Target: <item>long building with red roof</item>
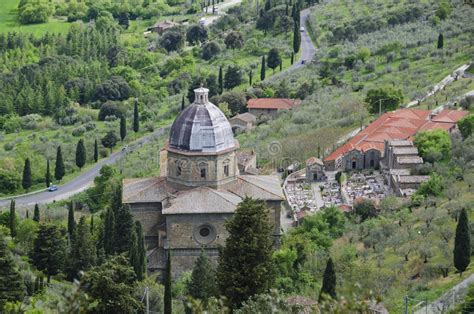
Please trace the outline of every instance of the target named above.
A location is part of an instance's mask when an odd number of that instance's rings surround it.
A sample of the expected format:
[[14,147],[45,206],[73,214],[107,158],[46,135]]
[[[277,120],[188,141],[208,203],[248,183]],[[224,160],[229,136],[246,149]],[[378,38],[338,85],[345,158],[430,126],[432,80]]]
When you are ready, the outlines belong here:
[[343,145],[337,149],[324,159],[324,164],[327,170],[349,170],[354,169],[377,168],[382,157],[383,159],[384,145],[385,141],[398,140],[410,140],[417,132],[422,131],[436,129],[441,129],[451,133],[456,127],[456,123],[468,113],[467,111],[449,110],[443,110],[436,114],[432,110],[410,109],[400,109],[395,111],[386,113],[373,122]]

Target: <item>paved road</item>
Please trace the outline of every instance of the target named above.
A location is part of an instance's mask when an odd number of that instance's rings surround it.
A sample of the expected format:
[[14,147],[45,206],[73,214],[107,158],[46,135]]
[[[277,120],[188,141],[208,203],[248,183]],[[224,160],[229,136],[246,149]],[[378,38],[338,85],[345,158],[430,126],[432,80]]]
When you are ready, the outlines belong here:
[[165,127],[159,129],[136,140],[128,145],[127,149],[123,149],[112,154],[108,157],[101,160],[91,168],[70,181],[62,185],[60,185],[58,191],[52,192],[44,191],[0,200],[0,207],[5,207],[9,205],[12,198],[15,198],[16,204],[18,206],[32,206],[37,203],[39,204],[52,203],[50,202],[66,199],[89,188],[93,183],[94,178],[99,175],[100,169],[105,165],[109,165],[115,163],[125,156],[127,152],[130,152],[150,142],[164,134],[165,130],[169,127]]
[[[203,25],[208,26],[224,15],[226,15],[226,10],[233,6],[235,6],[241,3],[243,1],[241,0],[230,0],[214,6],[219,9],[218,10],[218,14],[210,16],[205,17],[205,21]],[[212,5],[208,7],[208,12],[212,13]],[[204,7],[204,11],[205,13],[205,9]]]

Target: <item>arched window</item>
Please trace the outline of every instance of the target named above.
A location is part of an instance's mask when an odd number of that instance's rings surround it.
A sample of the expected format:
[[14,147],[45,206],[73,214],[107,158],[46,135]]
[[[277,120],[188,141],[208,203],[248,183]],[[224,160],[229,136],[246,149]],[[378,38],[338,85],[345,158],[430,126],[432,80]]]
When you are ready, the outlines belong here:
[[181,176],[182,172],[181,162],[180,164],[179,160],[177,163],[176,161],[176,174],[177,176]]
[[207,163],[201,162],[203,163],[199,163],[199,167],[200,177],[202,179],[206,179],[207,175]]
[[224,176],[228,177],[230,174],[229,160],[226,159],[223,164],[223,168]]

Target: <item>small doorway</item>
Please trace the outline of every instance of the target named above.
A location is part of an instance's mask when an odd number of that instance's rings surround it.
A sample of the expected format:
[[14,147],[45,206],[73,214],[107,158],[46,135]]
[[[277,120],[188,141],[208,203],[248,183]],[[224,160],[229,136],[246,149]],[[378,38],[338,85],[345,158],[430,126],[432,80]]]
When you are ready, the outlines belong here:
[[352,161],[352,169],[356,169],[356,165],[357,165],[356,161]]
[[374,160],[372,158],[370,161],[370,167],[372,167],[373,168],[375,164]]

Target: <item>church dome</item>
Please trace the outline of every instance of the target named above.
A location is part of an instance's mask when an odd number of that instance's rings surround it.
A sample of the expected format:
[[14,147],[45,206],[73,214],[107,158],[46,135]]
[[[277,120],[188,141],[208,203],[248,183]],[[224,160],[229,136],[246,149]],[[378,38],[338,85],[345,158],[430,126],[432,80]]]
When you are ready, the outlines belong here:
[[208,90],[202,87],[194,90],[195,94],[195,101],[181,112],[175,120],[171,128],[169,143],[169,148],[174,149],[195,152],[212,153],[216,153],[235,148],[235,142],[230,124],[222,111],[208,100]]

